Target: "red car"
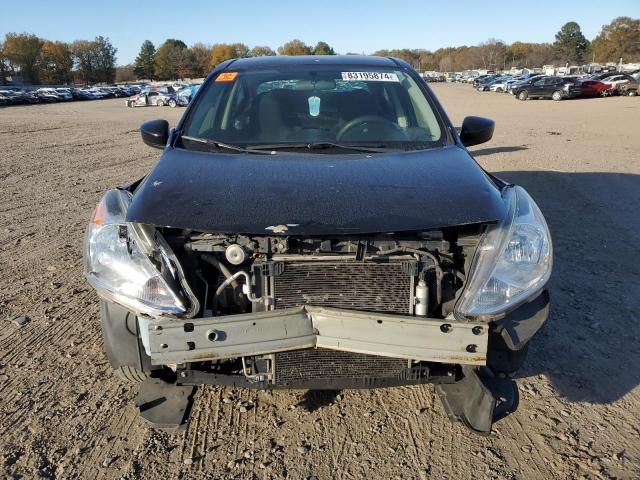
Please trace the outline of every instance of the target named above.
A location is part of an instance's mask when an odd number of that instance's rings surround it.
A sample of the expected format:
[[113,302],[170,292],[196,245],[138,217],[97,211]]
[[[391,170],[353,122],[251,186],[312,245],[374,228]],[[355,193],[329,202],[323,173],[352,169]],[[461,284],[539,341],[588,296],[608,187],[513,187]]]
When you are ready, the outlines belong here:
[[598,80],[586,80],[579,83],[580,92],[579,97],[592,97],[601,96],[605,95],[608,91],[612,89],[612,86],[604,83]]

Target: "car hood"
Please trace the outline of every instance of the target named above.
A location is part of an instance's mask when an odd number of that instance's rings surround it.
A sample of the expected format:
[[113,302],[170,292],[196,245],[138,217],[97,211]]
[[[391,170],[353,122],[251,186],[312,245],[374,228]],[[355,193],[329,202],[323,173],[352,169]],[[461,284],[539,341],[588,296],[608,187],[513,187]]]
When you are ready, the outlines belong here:
[[260,234],[276,232],[297,235],[357,234],[425,230],[456,225],[498,221],[506,214],[500,191],[464,148],[449,146],[426,151],[342,155],[283,153],[272,155],[196,152],[182,149],[167,149],[151,172],[136,189],[127,216],[127,221],[162,226],[213,232]]

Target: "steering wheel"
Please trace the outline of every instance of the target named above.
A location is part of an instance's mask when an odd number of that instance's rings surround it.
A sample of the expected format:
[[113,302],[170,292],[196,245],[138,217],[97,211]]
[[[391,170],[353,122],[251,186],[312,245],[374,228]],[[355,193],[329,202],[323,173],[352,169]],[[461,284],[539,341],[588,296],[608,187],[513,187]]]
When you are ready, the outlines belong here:
[[336,141],[342,141],[345,136],[351,131],[361,127],[362,129],[362,133],[367,133],[369,129],[365,125],[380,127],[386,130],[391,129],[400,134],[404,138],[401,128],[396,124],[389,120],[381,116],[375,115],[363,115],[350,120],[347,124],[343,126],[336,136]]

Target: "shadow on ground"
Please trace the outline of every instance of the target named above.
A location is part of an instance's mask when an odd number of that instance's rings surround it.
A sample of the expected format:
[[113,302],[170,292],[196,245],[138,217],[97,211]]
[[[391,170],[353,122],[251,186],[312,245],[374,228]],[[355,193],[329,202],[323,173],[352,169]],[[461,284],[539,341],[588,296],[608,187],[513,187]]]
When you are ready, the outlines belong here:
[[522,185],[532,194],[544,213],[551,228],[554,244],[554,270],[550,283],[552,310],[549,322],[539,336],[532,343],[526,365],[520,374],[521,378],[542,373],[547,375],[560,395],[574,401],[606,403],[620,399],[640,383],[640,345],[637,340],[640,334],[640,264],[637,245],[640,238],[640,175],[612,173],[570,173],[547,171],[504,171],[493,173],[499,178]]

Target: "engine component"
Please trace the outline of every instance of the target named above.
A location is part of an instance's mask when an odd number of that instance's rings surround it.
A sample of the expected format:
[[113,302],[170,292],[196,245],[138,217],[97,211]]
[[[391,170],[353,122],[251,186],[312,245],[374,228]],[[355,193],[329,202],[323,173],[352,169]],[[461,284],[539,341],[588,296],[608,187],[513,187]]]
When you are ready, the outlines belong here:
[[426,283],[424,279],[420,279],[416,287],[415,294],[415,316],[427,316],[428,308],[428,288]]
[[247,256],[243,248],[240,245],[234,244],[227,247],[225,251],[225,257],[228,262],[233,265],[240,265],[245,262]]

